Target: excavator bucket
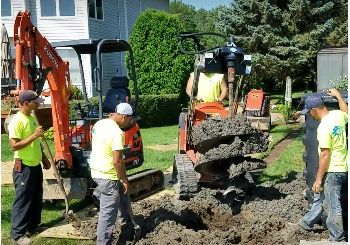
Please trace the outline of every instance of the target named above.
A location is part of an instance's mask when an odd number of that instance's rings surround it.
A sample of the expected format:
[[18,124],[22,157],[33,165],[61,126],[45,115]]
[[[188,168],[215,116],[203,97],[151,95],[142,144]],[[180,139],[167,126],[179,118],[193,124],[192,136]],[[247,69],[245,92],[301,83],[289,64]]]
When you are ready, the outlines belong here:
[[[68,200],[75,199],[84,199],[87,192],[88,187],[86,178],[62,178],[64,188],[68,198]],[[43,200],[49,200],[64,199],[64,196],[63,196],[56,179],[44,179],[43,182]]]

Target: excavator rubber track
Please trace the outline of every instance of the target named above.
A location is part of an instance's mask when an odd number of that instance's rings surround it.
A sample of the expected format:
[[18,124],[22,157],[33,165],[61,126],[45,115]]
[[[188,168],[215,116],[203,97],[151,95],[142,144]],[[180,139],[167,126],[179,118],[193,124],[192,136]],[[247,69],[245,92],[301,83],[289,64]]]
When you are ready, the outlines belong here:
[[128,180],[130,184],[130,188],[129,188],[131,200],[134,201],[141,199],[150,195],[163,189],[164,185],[164,175],[162,171],[157,169],[147,169],[142,171],[128,176]]
[[191,160],[187,155],[188,154],[176,154],[174,158],[173,181],[175,191],[178,195],[179,200],[187,200],[194,196],[194,195],[198,190],[198,186],[197,182],[196,173],[194,169],[193,164]]

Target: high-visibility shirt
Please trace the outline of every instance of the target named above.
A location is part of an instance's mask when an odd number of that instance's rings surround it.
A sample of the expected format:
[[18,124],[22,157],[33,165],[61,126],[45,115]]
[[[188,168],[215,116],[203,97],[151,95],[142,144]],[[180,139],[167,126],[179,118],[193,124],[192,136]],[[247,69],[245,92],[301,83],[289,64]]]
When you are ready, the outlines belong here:
[[[19,111],[11,120],[8,127],[9,131],[9,139],[13,139],[16,138],[22,140],[27,138],[32,135],[35,131],[37,127],[35,123],[34,118],[30,115],[28,116]],[[40,144],[40,139],[38,138],[32,142],[25,147],[21,149],[14,152],[14,158],[18,158],[22,159],[23,164],[30,166],[35,166],[39,165],[42,159],[42,152]]]
[[330,112],[322,118],[320,123],[317,129],[317,138],[319,143],[318,150],[319,154],[322,148],[326,148],[330,150],[330,161],[327,167],[327,172],[347,172],[347,158],[348,152],[347,147],[346,130],[345,126],[348,121],[348,115],[344,112],[339,110],[330,111]]
[[95,124],[92,130],[92,149],[90,157],[89,164],[91,170],[91,174],[92,178],[97,178],[113,180],[118,180],[119,178],[114,168],[113,161],[113,151],[123,150],[123,132],[115,121],[111,119],[102,119]]
[[198,91],[197,96],[198,98],[202,98],[203,102],[215,102],[218,97],[220,96],[221,92],[220,93],[221,87],[221,83],[224,75],[222,74],[212,73],[210,74],[200,73],[198,84]]

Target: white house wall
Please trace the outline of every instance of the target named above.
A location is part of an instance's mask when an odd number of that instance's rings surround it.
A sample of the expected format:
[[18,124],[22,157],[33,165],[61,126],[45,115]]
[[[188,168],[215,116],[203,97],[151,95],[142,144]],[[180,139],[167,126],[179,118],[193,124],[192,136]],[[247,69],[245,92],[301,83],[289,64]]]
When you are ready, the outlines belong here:
[[19,11],[24,11],[26,8],[26,4],[24,3],[28,1],[20,0],[12,0],[11,3],[11,16],[9,16],[1,17],[1,21],[3,25],[4,24],[7,30],[9,37],[13,37],[14,21]]

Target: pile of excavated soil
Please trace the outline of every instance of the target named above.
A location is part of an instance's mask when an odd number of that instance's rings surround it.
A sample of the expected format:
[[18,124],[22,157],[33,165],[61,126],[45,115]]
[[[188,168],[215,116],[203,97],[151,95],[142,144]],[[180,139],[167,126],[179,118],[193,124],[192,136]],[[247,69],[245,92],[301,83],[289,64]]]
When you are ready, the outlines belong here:
[[[231,198],[229,194],[225,196],[222,191],[203,188],[196,196],[188,201],[181,201],[169,196],[158,199],[145,199],[132,204],[136,221],[142,228],[141,239],[135,244],[167,244],[171,245],[180,244],[255,244],[265,245],[278,244],[299,244],[299,240],[322,240],[328,237],[327,231],[317,224],[313,232],[307,232],[300,229],[296,224],[307,206],[307,202],[302,194],[306,184],[299,176],[286,179],[284,183],[277,184],[265,183],[257,186],[244,196],[242,200]],[[114,231],[115,240],[113,244],[131,244],[133,233],[132,225],[128,223],[123,225],[117,224]],[[89,222],[83,222],[80,232],[96,240],[97,216],[93,216]]]

